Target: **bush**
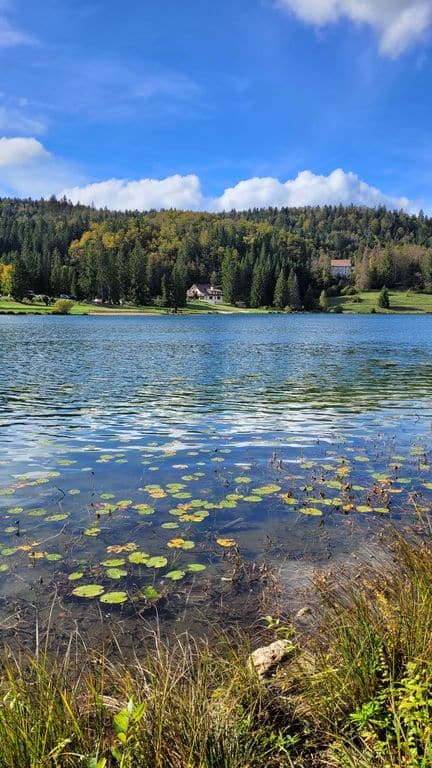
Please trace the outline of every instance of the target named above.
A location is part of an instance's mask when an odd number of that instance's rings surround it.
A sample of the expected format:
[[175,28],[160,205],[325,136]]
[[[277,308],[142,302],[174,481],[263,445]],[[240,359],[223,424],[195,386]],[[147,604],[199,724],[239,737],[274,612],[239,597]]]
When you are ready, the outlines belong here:
[[390,307],[390,301],[389,292],[386,286],[383,286],[380,292],[378,299],[378,306],[381,308],[389,309]]
[[62,315],[66,315],[70,314],[70,312],[74,304],[73,300],[65,299],[58,299],[55,303],[52,310],[53,314]]

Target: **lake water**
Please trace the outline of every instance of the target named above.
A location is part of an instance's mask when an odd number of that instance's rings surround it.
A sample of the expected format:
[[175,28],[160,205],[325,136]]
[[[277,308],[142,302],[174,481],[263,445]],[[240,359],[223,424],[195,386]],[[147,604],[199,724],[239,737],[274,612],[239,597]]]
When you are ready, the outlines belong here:
[[170,621],[187,620],[186,606],[196,605],[203,614],[225,601],[227,622],[239,609],[230,599],[230,589],[238,596],[251,593],[270,567],[286,578],[349,557],[391,521],[400,527],[431,511],[432,318],[411,316],[211,315],[147,317],[0,317],[0,627],[9,632],[42,610],[54,610],[57,623],[80,620],[89,628],[104,611],[123,624],[157,615]]

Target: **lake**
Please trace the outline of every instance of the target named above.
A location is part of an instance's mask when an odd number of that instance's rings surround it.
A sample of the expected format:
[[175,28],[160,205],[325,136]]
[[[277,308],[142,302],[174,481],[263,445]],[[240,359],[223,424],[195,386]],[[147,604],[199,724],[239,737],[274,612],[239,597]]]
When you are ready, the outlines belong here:
[[272,568],[282,580],[282,592],[291,579],[296,588],[316,568],[346,561],[391,524],[401,527],[430,514],[432,498],[431,435],[432,413],[432,318],[417,316],[253,315],[144,317],[0,317],[0,619],[2,630],[12,632],[38,615],[53,617],[60,633],[78,621],[90,631],[102,614],[123,625],[155,618],[187,626],[190,606],[208,617],[223,604],[227,622],[236,620]]

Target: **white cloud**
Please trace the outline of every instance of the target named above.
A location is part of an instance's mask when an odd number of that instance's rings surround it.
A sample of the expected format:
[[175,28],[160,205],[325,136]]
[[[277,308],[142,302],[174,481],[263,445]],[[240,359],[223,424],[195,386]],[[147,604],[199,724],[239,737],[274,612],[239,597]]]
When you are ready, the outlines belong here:
[[0,138],[0,139],[0,167],[16,167],[30,164],[36,160],[45,159],[51,156],[40,142],[33,138]]
[[199,177],[195,174],[182,175],[177,174],[161,179],[144,178],[135,180],[119,179],[114,178],[94,183],[86,183],[76,169],[62,159],[52,154],[37,139],[24,137],[4,138],[0,139],[0,194],[13,194],[18,196],[45,197],[55,194],[59,197],[65,196],[72,201],[117,210],[144,210],[155,209],[206,210],[219,211],[235,209],[240,210],[256,207],[297,207],[302,206],[350,204],[369,206],[385,205],[389,208],[412,210],[414,205],[406,198],[389,195],[361,180],[355,173],[337,169],[327,176],[315,174],[309,170],[302,171],[294,178],[284,182],[272,177],[257,177],[246,179],[227,189],[219,196],[211,198],[204,195]]
[[318,26],[322,26],[336,22],[343,18],[347,18],[355,23],[371,25],[378,33],[381,54],[394,58],[398,56],[412,44],[421,40],[432,23],[432,0],[278,0],[278,5],[291,11],[302,21]]
[[36,198],[49,196],[66,185],[72,183],[82,183],[83,179],[78,175],[77,171],[64,161],[48,152],[41,142],[32,137],[27,138],[21,137],[8,138],[2,137],[0,141],[0,195],[30,196]]
[[409,199],[390,196],[360,180],[356,174],[338,169],[327,176],[316,175],[310,171],[302,171],[295,179],[282,182],[275,178],[253,178],[241,181],[233,187],[227,189],[217,198],[204,198],[199,178],[195,175],[174,175],[161,180],[147,179],[132,181],[114,179],[85,186],[65,189],[60,193],[73,201],[120,210],[147,210],[151,208],[171,208],[220,211],[233,209],[242,210],[254,207],[269,207],[344,204],[351,204],[370,206],[385,205],[391,208],[410,208]]
[[283,206],[294,206],[352,204],[372,207],[383,204],[391,208],[409,208],[410,204],[407,198],[390,196],[360,180],[358,176],[352,172],[345,173],[342,169],[337,169],[327,176],[315,174],[308,170],[300,172],[295,179],[282,182],[272,177],[262,178],[257,177],[242,181],[233,187],[226,189],[220,197],[214,199],[213,206],[216,210],[245,209],[252,207]]
[[105,207],[118,210],[144,210],[165,208],[196,209],[200,207],[203,201],[199,177],[195,175],[182,176],[177,174],[161,180],[151,179],[144,179],[132,181],[113,179],[80,187],[65,189],[60,193],[74,202],[80,202],[84,204],[93,204],[97,207]]

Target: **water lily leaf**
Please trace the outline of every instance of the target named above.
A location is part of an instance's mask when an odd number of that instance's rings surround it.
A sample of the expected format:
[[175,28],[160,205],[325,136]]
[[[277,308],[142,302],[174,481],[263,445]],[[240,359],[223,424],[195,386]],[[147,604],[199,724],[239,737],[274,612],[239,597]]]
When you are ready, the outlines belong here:
[[207,566],[203,564],[197,563],[190,563],[192,564],[188,564],[187,569],[190,572],[200,572],[205,570]]
[[233,547],[237,545],[237,543],[234,539],[230,538],[225,538],[221,537],[223,538],[217,538],[216,540],[219,545],[226,548]]
[[305,515],[312,516],[322,516],[322,511],[319,509],[315,507],[304,507],[300,509],[300,512]]
[[235,482],[239,484],[248,484],[251,482],[251,478],[247,476],[239,476],[235,478]]
[[174,522],[166,522],[161,525],[162,528],[167,529],[175,529],[179,527],[178,523]]
[[122,545],[110,545],[106,547],[108,553],[112,553],[131,552],[136,551],[138,548],[137,544],[133,542],[129,542]]
[[174,538],[167,542],[167,546],[171,548],[176,548],[186,550],[194,548],[195,545],[193,541],[187,540],[180,538]]
[[67,492],[71,495],[78,495],[82,492],[78,489],[72,489]]
[[118,567],[124,565],[126,559],[122,558],[115,558],[113,559],[107,559],[102,562],[102,565],[109,568],[113,568]]
[[61,554],[57,553],[50,553],[46,555],[46,559],[49,561],[58,561],[64,558],[63,557]]
[[261,502],[263,497],[255,495],[251,495],[249,496],[244,497],[244,501],[248,502],[249,503],[254,503]]
[[18,551],[18,547],[5,547],[0,550],[0,554],[4,556],[10,556],[14,554]]
[[173,570],[164,575],[166,576],[165,577],[173,581],[181,580],[185,575],[185,571],[181,570]]
[[124,603],[127,599],[127,593],[123,591],[118,591],[116,592],[108,592],[104,594],[100,597],[100,602],[108,604],[120,604]]
[[368,513],[373,511],[373,509],[371,506],[367,505],[358,505],[356,508],[357,511],[361,513]]
[[146,553],[141,551],[137,551],[132,553],[128,556],[129,563],[130,562],[133,564],[146,564],[150,556]]
[[148,559],[144,564],[148,567],[161,568],[166,566],[168,562],[167,558],[162,556],[156,556]]
[[118,502],[117,501],[116,507],[119,509],[126,509],[133,504],[132,500],[122,500]]
[[281,490],[281,486],[274,484],[268,484],[252,490],[253,494],[259,496],[265,496],[273,494]]
[[51,522],[55,522],[63,520],[68,518],[68,515],[64,513],[58,513],[60,514],[56,514],[46,517],[45,520]]
[[155,511],[152,507],[146,504],[135,504],[134,507],[139,513],[139,514],[144,516],[153,515]]
[[100,498],[105,500],[109,500],[115,498],[115,495],[112,493],[105,493],[101,494]]
[[96,584],[91,584],[87,585],[83,585],[74,589],[72,594],[78,597],[88,598],[92,598],[97,597],[103,594],[105,590],[103,586]]
[[68,580],[73,581],[75,581],[80,579],[84,576],[83,572],[72,572],[72,573],[68,575]]
[[120,568],[109,568],[106,570],[106,574],[109,578],[113,579],[117,579],[122,578],[122,577],[127,575],[127,570]]
[[98,535],[102,529],[95,527],[92,528],[88,528],[83,531],[84,535],[93,537]]
[[145,597],[149,600],[156,600],[160,597],[160,593],[152,586],[150,585],[145,588],[142,592]]
[[7,509],[7,514],[10,515],[16,515],[21,513],[25,510],[21,507],[17,507],[19,506]]
[[6,572],[9,568],[10,567],[6,564],[1,564],[0,567],[0,572]]
[[281,497],[286,504],[290,505],[294,505],[298,503],[298,500],[288,494],[282,494]]

